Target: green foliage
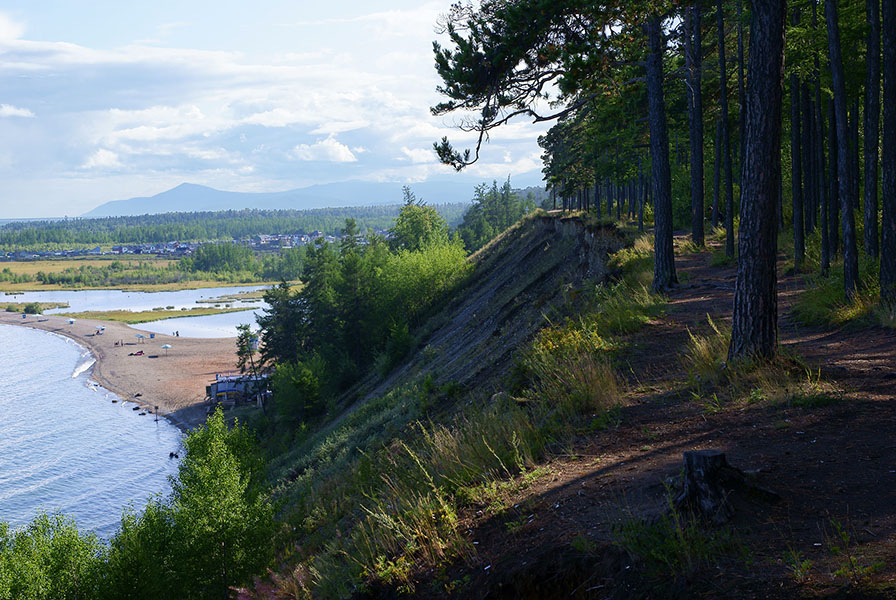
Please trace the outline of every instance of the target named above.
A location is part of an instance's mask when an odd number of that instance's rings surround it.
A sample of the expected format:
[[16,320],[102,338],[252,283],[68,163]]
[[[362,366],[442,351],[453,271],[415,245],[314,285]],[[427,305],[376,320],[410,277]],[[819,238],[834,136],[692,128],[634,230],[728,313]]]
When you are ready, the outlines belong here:
[[104,547],[93,534],[80,535],[72,520],[58,514],[50,515],[40,514],[29,525],[12,532],[6,523],[0,523],[0,600],[73,600],[98,597],[103,578]]
[[22,312],[25,314],[41,314],[43,309],[40,303],[36,302],[32,302],[24,305]]
[[186,454],[172,483],[172,494],[167,498],[152,498],[141,512],[130,509],[123,514],[120,527],[106,548],[93,534],[80,535],[72,521],[60,515],[39,515],[28,525],[14,532],[0,521],[0,600],[165,599],[228,598],[230,587],[245,582],[260,571],[272,557],[274,529],[273,510],[262,485],[264,465],[249,432],[238,424],[228,428],[219,409],[202,427],[190,432],[185,439]]
[[847,583],[860,588],[867,582],[868,578],[883,567],[885,563],[881,561],[871,561],[864,557],[860,556],[856,553],[856,543],[854,539],[854,534],[850,530],[849,522],[842,523],[836,519],[830,519],[831,531],[825,530],[825,536],[826,544],[831,555],[839,561],[838,568],[833,571],[832,577],[845,579]]
[[401,249],[411,251],[418,251],[429,246],[446,242],[448,238],[448,228],[446,220],[440,215],[434,207],[427,206],[422,200],[418,200],[406,185],[403,189],[405,196],[405,204],[401,208],[393,226],[390,230],[391,235],[390,244],[393,249]]
[[792,578],[797,584],[802,584],[807,581],[813,565],[813,561],[805,558],[801,552],[790,547],[784,557],[784,561]]
[[254,265],[254,253],[248,247],[231,243],[219,243],[215,244],[203,244],[197,247],[191,258],[183,259],[185,270],[217,272],[224,271],[242,271],[251,269]]
[[[380,237],[371,237],[366,244],[354,243],[343,244],[340,251],[325,243],[308,249],[304,274],[305,286],[296,292],[285,283],[267,292],[264,298],[271,307],[257,320],[262,332],[261,356],[263,364],[298,363],[317,355],[327,366],[316,371],[322,393],[326,395],[345,387],[376,362],[384,375],[413,347],[410,326],[465,277],[470,268],[460,241],[435,241],[417,250],[402,249],[392,252]],[[413,209],[422,207],[409,205]]]
[[205,424],[189,434],[184,441],[186,455],[180,465],[177,478],[173,481],[170,502],[171,522],[176,534],[177,544],[174,551],[178,574],[178,589],[184,597],[215,598],[226,596],[229,586],[245,581],[267,564],[272,552],[273,511],[263,492],[261,481],[263,464],[249,432],[238,424],[229,429],[219,408]]
[[521,198],[511,190],[509,177],[499,190],[496,180],[490,188],[485,184],[478,185],[474,193],[473,204],[464,215],[463,222],[457,227],[457,232],[469,252],[474,252],[536,208],[535,202],[529,198]]
[[742,548],[734,539],[730,529],[714,530],[705,528],[695,521],[689,519],[675,507],[671,493],[667,492],[667,509],[658,519],[647,521],[628,515],[614,526],[615,543],[626,551],[639,565],[649,579],[648,583],[660,587],[674,585],[675,581],[692,575],[699,569],[713,565],[725,557],[741,552]]
[[106,569],[107,574],[104,597],[110,600],[150,600],[176,597],[180,594],[179,587],[181,563],[179,562],[181,551],[178,546],[180,541],[170,505],[160,497],[149,500],[142,511],[128,510],[123,514],[119,529],[111,540]]
[[313,358],[306,363],[301,362],[293,363],[281,363],[277,365],[272,376],[273,404],[279,418],[286,423],[293,426],[306,422],[312,422],[322,416],[326,409],[326,405],[321,393],[318,372],[325,368],[318,356]]

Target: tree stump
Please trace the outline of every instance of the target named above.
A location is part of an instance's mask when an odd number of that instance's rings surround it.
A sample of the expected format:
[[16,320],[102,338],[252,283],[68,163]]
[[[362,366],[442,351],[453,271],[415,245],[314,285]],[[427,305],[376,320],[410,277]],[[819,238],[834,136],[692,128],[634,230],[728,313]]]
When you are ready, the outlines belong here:
[[682,492],[676,500],[676,507],[689,509],[699,513],[717,523],[724,523],[734,515],[734,510],[728,498],[732,492],[737,491],[767,502],[775,502],[780,499],[779,495],[756,484],[742,471],[728,464],[725,453],[717,450],[697,450],[683,453],[685,472]]
[[728,492],[723,486],[727,470],[735,470],[728,465],[725,453],[717,450],[697,450],[683,453],[685,467],[683,489],[675,503],[680,507],[688,507],[719,523],[729,520],[733,515],[733,509],[727,500]]

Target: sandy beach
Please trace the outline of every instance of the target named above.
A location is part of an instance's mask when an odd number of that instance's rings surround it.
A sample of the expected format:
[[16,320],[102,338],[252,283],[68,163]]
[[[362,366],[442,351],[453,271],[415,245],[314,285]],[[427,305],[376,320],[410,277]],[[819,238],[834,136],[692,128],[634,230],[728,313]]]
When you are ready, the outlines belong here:
[[[156,334],[150,340],[150,333],[122,323],[116,322],[77,319],[71,325],[68,318],[50,315],[29,315],[23,319],[21,314],[1,312],[0,323],[40,329],[69,337],[90,350],[96,360],[90,378],[124,400],[137,402],[151,409],[158,405],[160,415],[165,416],[181,429],[189,429],[203,422],[206,415],[205,386],[215,378],[215,374],[234,371],[236,362],[235,338],[199,339]],[[102,335],[96,333],[99,326],[106,327]],[[167,351],[161,348],[164,343],[173,346]],[[136,337],[140,332],[146,337],[142,341]],[[144,355],[132,355],[140,351]]]

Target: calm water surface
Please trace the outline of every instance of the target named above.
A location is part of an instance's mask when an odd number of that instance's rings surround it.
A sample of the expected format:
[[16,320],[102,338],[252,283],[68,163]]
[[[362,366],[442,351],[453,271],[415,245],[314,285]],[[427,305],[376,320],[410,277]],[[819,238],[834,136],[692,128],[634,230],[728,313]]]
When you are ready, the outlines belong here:
[[173,318],[138,324],[139,329],[156,333],[171,335],[176,330],[180,336],[198,338],[209,338],[236,337],[237,333],[236,326],[243,324],[250,324],[253,330],[258,329],[256,322],[256,316],[262,313],[260,307],[259,309],[196,317]]
[[107,539],[116,531],[123,508],[131,504],[141,508],[151,494],[169,492],[168,476],[176,474],[177,461],[168,458],[169,452],[177,452],[181,444],[181,432],[165,420],[154,421],[151,415],[139,416],[132,403],[110,402],[115,396],[90,382],[88,374],[92,359],[86,350],[64,337],[16,326],[0,325],[0,520],[18,526],[28,523],[38,512],[59,510],[74,517],[81,530],[90,530]]
[[[197,307],[214,307],[216,303],[208,303],[203,301],[241,293],[266,289],[267,286],[238,286],[184,290],[168,292],[135,292],[116,290],[66,290],[39,292],[28,292],[7,296],[0,296],[0,311],[3,307],[3,301],[14,302],[69,302],[69,308],[47,310],[46,314],[92,311],[120,310],[145,311],[155,308],[173,306],[175,310]],[[255,317],[268,305],[260,300],[248,301],[223,301],[219,303],[222,307],[229,303],[231,307],[248,309],[243,311],[198,317],[182,317],[144,323],[137,326],[141,330],[170,335],[177,331],[184,337],[207,338],[235,337],[237,325],[249,324],[256,328]]]

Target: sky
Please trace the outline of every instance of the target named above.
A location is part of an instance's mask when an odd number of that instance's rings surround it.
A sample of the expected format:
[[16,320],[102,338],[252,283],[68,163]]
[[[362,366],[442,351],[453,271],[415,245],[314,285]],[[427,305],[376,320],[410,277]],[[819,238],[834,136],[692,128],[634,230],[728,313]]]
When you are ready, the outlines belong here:
[[129,1],[5,0],[0,4],[0,218],[77,216],[107,201],[157,194],[186,181],[232,191],[280,191],[314,184],[352,180],[414,182],[462,177],[474,182],[510,179],[517,186],[539,184],[541,164],[537,138],[546,129],[521,119],[494,132],[479,161],[460,176],[437,161],[431,145],[446,134],[459,149],[471,147],[475,139],[455,128],[460,116],[433,117],[428,108],[445,99],[438,94],[432,51],[438,17],[447,11],[451,0],[424,3],[402,0],[308,2],[304,0]]

